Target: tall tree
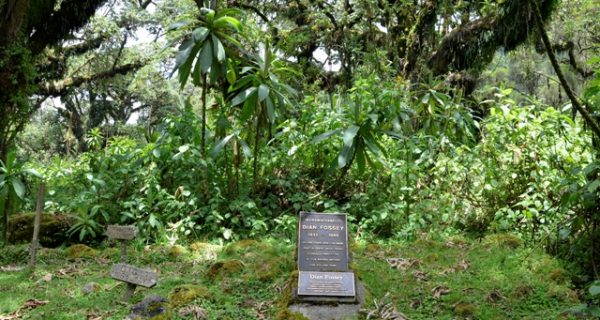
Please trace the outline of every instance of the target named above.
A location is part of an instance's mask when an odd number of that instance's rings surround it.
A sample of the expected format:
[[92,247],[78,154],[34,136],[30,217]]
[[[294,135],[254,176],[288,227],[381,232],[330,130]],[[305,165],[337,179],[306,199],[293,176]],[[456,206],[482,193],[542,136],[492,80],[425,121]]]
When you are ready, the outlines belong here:
[[[87,24],[98,9],[108,1],[104,0],[0,0],[0,64],[0,159],[6,160],[7,154],[17,135],[23,128],[32,114],[48,96],[57,96],[66,92],[69,88],[76,87],[97,79],[106,79],[118,74],[123,74],[140,67],[142,63],[138,61],[115,65],[110,68],[91,74],[76,74],[67,76],[65,62],[67,56],[83,53],[98,47],[102,44],[105,38],[101,37],[79,41],[75,33]],[[140,2],[140,6],[147,5],[151,2]]]

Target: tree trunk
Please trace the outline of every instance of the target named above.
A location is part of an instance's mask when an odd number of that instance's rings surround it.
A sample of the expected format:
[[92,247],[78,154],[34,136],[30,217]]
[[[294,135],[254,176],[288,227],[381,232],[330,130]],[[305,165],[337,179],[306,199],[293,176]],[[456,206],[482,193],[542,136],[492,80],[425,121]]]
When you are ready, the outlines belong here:
[[9,214],[11,206],[11,199],[10,190],[7,194],[7,196],[6,200],[4,204],[4,224],[3,241],[5,245],[8,243],[8,239],[9,219]]
[[202,109],[201,114],[202,112],[201,119],[202,117],[201,139],[201,152],[202,156],[205,156],[205,143],[206,121],[206,92],[208,88],[207,87],[207,75],[203,73],[202,80]]
[[34,225],[33,236],[31,245],[30,250],[30,255],[29,268],[35,268],[37,251],[39,243],[39,235],[41,215],[44,207],[45,184],[43,182],[39,185],[37,196],[36,211],[34,221]]
[[255,194],[257,191],[258,185],[257,168],[257,164],[259,152],[259,146],[260,130],[259,119],[257,116],[256,125],[256,131],[254,144],[255,144],[254,150],[253,161],[253,187]]

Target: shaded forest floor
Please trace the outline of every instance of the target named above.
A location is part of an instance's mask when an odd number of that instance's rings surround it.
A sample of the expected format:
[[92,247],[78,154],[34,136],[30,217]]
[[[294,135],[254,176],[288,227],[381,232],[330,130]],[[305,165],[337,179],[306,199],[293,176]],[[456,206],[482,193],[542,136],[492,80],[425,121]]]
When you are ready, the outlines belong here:
[[[353,243],[351,247],[353,258],[351,266],[367,289],[364,319],[369,311],[376,316],[387,305],[410,319],[548,319],[563,318],[562,311],[578,304],[577,294],[569,288],[569,277],[557,261],[535,249],[524,248],[519,239],[510,235],[492,235],[478,242],[457,238],[438,241],[420,239],[414,242],[377,244]],[[149,295],[158,295],[169,299],[170,315],[175,319],[273,319],[290,318],[290,314],[285,312],[295,268],[294,245],[275,240],[246,240],[224,246],[198,242],[183,246],[133,246],[129,247],[130,263],[156,270],[159,274],[159,284],[151,289],[137,288],[131,303],[137,303]],[[27,246],[11,246],[0,249],[0,319],[122,319],[130,312],[131,306],[121,302],[126,286],[109,275],[111,265],[119,261],[119,250],[113,245],[96,250],[79,245],[65,249],[43,249],[40,253],[40,261],[35,271],[21,270],[15,262],[25,263]]]

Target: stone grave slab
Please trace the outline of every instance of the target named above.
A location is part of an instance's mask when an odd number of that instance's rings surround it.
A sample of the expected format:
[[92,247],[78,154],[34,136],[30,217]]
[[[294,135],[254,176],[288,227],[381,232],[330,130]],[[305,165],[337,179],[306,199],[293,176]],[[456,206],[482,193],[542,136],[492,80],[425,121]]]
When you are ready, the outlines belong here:
[[303,271],[318,271],[322,272],[333,271],[343,272],[348,271],[348,244],[347,219],[345,214],[328,214],[320,213],[300,212],[298,234],[298,270]]

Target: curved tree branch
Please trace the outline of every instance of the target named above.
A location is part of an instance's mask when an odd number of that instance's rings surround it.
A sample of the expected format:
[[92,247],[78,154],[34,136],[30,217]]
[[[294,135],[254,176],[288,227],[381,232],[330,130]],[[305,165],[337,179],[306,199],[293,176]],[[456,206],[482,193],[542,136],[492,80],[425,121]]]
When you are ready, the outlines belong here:
[[88,76],[74,77],[55,81],[51,81],[38,84],[37,93],[49,96],[59,96],[66,93],[71,88],[78,87],[84,84],[94,81],[110,78],[118,75],[122,75],[139,69],[144,66],[144,62],[140,62],[130,63],[105,71]]
[[559,80],[576,111],[580,113],[586,122],[590,127],[596,136],[596,137],[600,138],[600,127],[598,124],[580,102],[571,89],[561,70],[548,36],[544,28],[544,24],[540,10],[537,4],[535,2],[533,6],[535,13],[535,22],[540,32],[546,51]]

